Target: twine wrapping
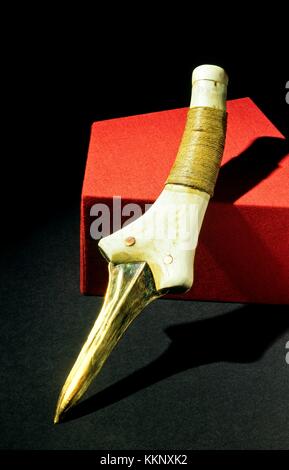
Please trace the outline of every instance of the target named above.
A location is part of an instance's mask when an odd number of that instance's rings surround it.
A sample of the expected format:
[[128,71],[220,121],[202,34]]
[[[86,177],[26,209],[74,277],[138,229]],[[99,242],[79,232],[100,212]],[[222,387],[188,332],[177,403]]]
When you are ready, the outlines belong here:
[[178,184],[188,186],[206,192],[212,197],[224,149],[226,130],[227,115],[226,111],[205,107],[196,107],[190,108],[188,112],[186,125],[176,159],[168,178],[165,184]]

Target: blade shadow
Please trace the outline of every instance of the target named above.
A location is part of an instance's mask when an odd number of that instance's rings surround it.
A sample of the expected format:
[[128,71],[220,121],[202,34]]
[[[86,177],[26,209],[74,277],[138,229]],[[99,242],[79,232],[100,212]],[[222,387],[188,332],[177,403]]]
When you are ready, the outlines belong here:
[[[210,319],[177,325],[168,327],[165,331],[171,341],[166,351],[151,363],[78,404],[66,413],[64,421],[76,419],[111,405],[139,391],[180,372],[207,364],[219,362],[244,363],[249,363],[257,361],[277,338],[289,328],[289,307],[272,305],[246,305],[235,312]],[[285,139],[273,137],[259,137],[250,146],[223,166],[220,170],[214,196],[214,201],[232,203],[242,196],[277,169],[280,161],[286,156],[289,150],[289,143]]]
[[289,330],[289,306],[264,305],[259,308],[255,305],[247,305],[234,312],[213,318],[194,322],[181,324],[168,327],[165,331],[171,341],[168,348],[159,357],[149,364],[73,407],[65,416],[64,421],[69,421],[84,416],[111,405],[135,393],[169,377],[184,371],[204,365],[220,362],[239,363],[250,363],[258,361],[280,335]]
[[234,202],[264,179],[268,177],[273,171],[277,169],[279,162],[289,153],[289,141],[284,139],[275,137],[260,137],[253,141],[251,145],[241,153],[222,166],[219,173],[214,195],[214,200],[220,202]]

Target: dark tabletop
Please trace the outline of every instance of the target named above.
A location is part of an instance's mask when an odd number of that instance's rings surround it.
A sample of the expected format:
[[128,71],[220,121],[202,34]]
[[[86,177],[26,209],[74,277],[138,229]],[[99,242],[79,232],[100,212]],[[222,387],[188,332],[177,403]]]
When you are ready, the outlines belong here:
[[285,345],[289,338],[289,318],[287,306],[264,306],[170,300],[159,300],[152,303],[133,324],[112,354],[81,405],[77,407],[69,422],[54,426],[53,419],[57,398],[66,377],[95,319],[101,304],[102,298],[84,297],[79,294],[79,251],[78,246],[79,216],[77,209],[66,212],[65,216],[52,219],[38,228],[30,238],[14,249],[8,248],[2,258],[1,299],[1,448],[20,449],[274,449],[289,448],[289,365],[285,360]]

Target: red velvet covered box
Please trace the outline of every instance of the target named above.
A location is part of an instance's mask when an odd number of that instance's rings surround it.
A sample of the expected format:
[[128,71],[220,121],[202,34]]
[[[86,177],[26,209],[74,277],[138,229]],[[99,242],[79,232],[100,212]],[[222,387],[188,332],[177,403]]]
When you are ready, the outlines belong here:
[[[280,133],[249,98],[228,101],[228,126],[225,151],[214,195],[209,205],[201,232],[195,260],[195,282],[189,293],[172,297],[206,300],[272,303],[289,303],[289,156],[287,143]],[[161,192],[176,155],[185,124],[187,109],[185,108],[96,122],[92,126],[91,135],[81,201],[81,293],[103,295],[107,284],[107,264],[97,250],[98,238],[104,230],[112,232],[132,216],[130,203],[137,203],[143,213],[147,204],[153,202]],[[110,218],[105,228],[100,223],[104,210]],[[99,231],[98,236],[92,228],[97,225]]]

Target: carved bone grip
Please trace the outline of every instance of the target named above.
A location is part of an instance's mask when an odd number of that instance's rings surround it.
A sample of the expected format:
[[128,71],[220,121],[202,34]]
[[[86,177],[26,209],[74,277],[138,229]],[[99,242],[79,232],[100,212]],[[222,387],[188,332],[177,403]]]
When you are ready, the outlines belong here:
[[225,143],[226,127],[227,116],[226,111],[226,94],[228,79],[224,70],[220,67],[209,65],[203,65],[194,70],[192,78],[192,96],[190,108],[188,112],[186,125],[177,156],[168,178],[165,184],[175,184],[187,186],[207,193],[212,197],[217,178]]

